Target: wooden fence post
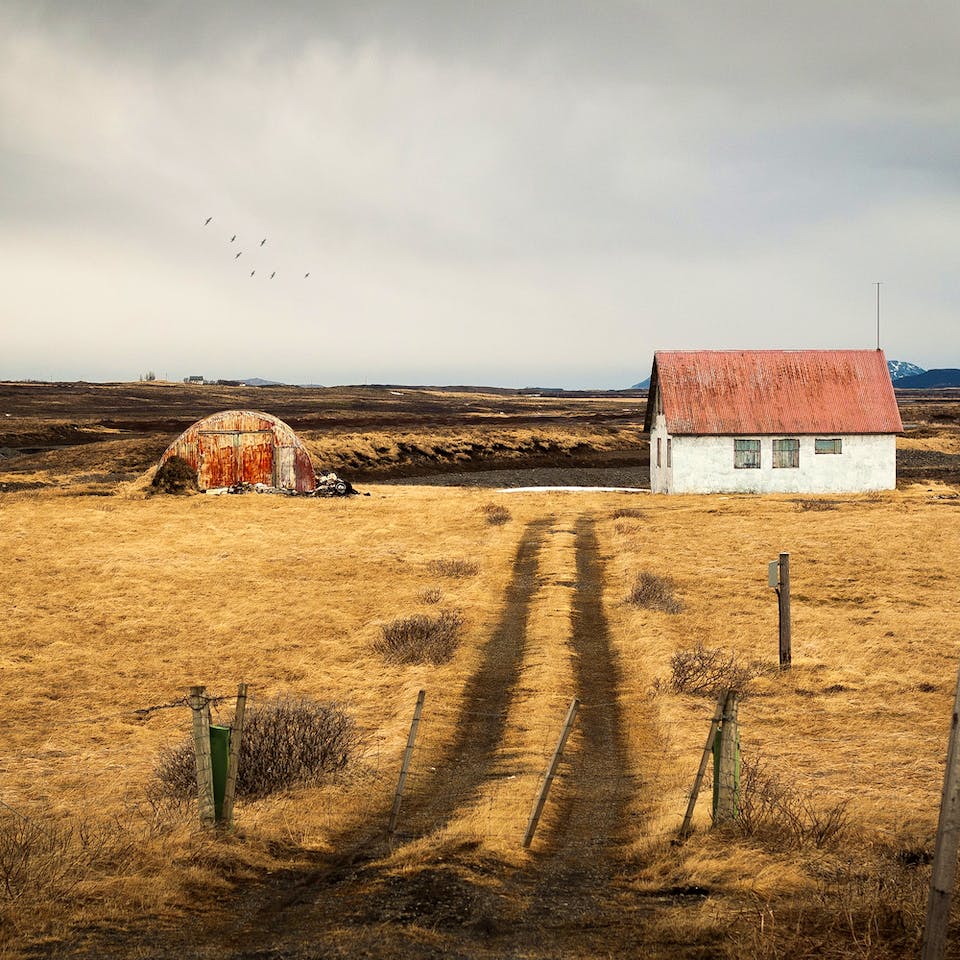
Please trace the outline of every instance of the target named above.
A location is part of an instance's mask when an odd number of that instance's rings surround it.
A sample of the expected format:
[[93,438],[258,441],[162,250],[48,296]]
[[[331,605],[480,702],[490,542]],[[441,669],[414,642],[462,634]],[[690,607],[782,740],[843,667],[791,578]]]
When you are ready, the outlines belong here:
[[933,862],[927,914],[922,947],[922,960],[942,960],[945,954],[950,909],[954,884],[960,833],[960,736],[957,729],[960,724],[960,673],[959,671],[954,702]]
[[779,553],[779,586],[777,590],[778,598],[779,626],[779,660],[781,670],[790,670],[792,661],[791,638],[790,573],[789,553]]
[[192,728],[195,752],[200,822],[204,826],[212,826],[215,821],[215,813],[209,727],[210,723],[209,704],[205,698],[205,686],[194,686],[190,688],[189,702],[192,712],[193,721]]
[[553,780],[580,703],[575,697],[570,704],[556,748],[546,771],[538,797],[529,819],[523,842],[523,848],[529,848],[534,836]]
[[231,730],[230,745],[227,775],[222,814],[222,822],[224,826],[232,825],[236,784],[238,773],[241,743],[243,728],[248,685],[242,682],[238,687],[234,718]]
[[739,758],[738,754],[739,740],[738,711],[739,693],[730,690],[725,697],[716,749],[713,820],[715,825],[735,818],[737,814],[737,806],[739,782]]
[[388,834],[392,835],[396,829],[404,787],[412,757],[416,737],[425,698],[425,691],[420,689],[417,699],[406,746],[388,827]]
[[726,698],[725,690],[720,696],[713,716],[699,766],[691,792],[687,808],[679,834],[681,839],[687,836],[692,828],[692,818],[708,762],[712,753]]

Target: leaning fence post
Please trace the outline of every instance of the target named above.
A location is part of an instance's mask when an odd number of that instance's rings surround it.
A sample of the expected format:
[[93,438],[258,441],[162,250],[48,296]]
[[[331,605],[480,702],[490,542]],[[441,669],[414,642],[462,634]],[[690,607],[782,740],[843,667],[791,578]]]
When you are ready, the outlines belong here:
[[420,689],[417,699],[406,746],[388,827],[388,834],[392,835],[395,832],[399,814],[405,782],[411,761],[418,728],[425,697],[425,691]]
[[203,826],[213,825],[215,821],[215,813],[209,727],[210,725],[209,704],[205,696],[205,686],[192,686],[190,690],[189,700],[193,720],[192,727],[194,744],[200,821]]
[[959,671],[954,702],[933,862],[926,921],[922,947],[922,960],[942,960],[945,954],[948,924],[955,877],[960,829],[960,737],[957,732],[960,721],[960,673]]
[[229,754],[226,784],[222,813],[222,821],[225,826],[229,826],[233,820],[233,813],[236,785],[239,767],[240,751],[247,695],[247,684],[241,683],[238,688],[234,718],[231,726]]
[[688,835],[692,827],[692,818],[707,766],[712,753],[726,698],[726,690],[720,694],[710,726],[700,763],[691,792],[687,808],[679,834],[681,839]]
[[580,703],[578,699],[574,698],[571,703],[565,719],[559,740],[545,774],[537,800],[530,816],[522,847],[528,848],[532,841],[553,780]]
[[725,698],[718,736],[715,740],[714,752],[715,758],[714,801],[713,819],[715,825],[736,818],[739,787],[739,743],[738,710],[739,693],[730,690]]

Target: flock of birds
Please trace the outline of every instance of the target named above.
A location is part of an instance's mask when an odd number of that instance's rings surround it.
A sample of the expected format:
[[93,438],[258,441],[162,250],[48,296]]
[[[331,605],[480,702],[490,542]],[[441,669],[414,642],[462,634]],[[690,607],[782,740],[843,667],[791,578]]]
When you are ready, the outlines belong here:
[[[208,227],[214,218],[211,216],[206,218],[203,227]],[[228,242],[233,245],[237,240],[237,235],[233,234]],[[268,238],[264,237],[259,243],[259,248],[264,247]],[[244,251],[240,250],[234,256],[234,260],[240,259]],[[272,271],[269,275],[269,279],[274,279],[276,275],[277,271]],[[250,277],[254,277],[257,273],[255,268],[250,271]],[[310,278],[310,273],[308,270],[304,275],[304,279]]]

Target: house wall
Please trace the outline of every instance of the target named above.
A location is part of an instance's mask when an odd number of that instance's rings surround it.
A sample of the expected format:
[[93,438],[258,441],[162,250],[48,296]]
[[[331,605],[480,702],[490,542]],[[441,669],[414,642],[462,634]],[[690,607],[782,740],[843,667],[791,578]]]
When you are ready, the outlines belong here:
[[[747,493],[820,493],[863,492],[896,488],[896,439],[894,435],[842,435],[842,454],[815,454],[813,436],[800,436],[799,468],[773,468],[772,436],[760,436],[761,446],[761,469],[738,469],[734,467],[734,436],[669,436],[664,417],[658,415],[651,431],[651,488],[653,492],[676,493],[740,492]],[[666,441],[672,439],[672,467],[666,466]],[[656,440],[661,439],[661,467],[656,467]]]

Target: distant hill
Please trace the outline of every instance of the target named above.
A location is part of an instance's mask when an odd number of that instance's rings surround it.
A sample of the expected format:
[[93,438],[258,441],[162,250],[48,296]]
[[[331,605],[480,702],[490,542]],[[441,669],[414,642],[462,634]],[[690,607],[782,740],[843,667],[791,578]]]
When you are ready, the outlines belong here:
[[641,390],[644,389],[649,389],[650,383],[650,377],[641,382],[633,385],[629,389]]
[[283,385],[281,382],[254,377],[252,378],[243,379],[241,383],[247,386],[253,386],[257,387],[268,386],[276,386]]
[[915,364],[904,361],[896,360],[888,360],[888,368],[891,376],[891,380],[895,381],[902,378],[916,376],[925,373],[925,369]]
[[960,387],[960,369],[952,368],[945,368],[926,371],[917,375],[898,378],[893,382],[898,389],[933,389],[953,387]]

